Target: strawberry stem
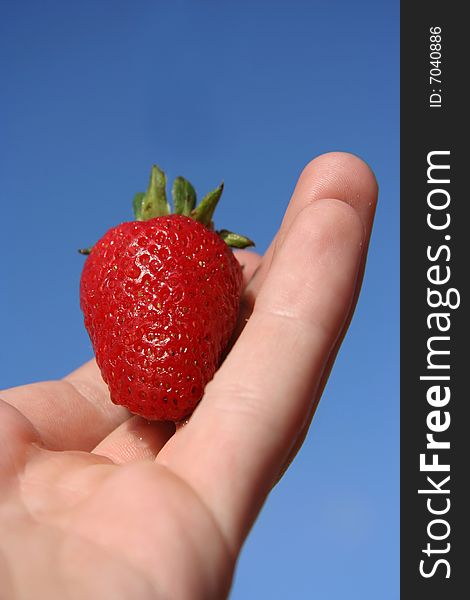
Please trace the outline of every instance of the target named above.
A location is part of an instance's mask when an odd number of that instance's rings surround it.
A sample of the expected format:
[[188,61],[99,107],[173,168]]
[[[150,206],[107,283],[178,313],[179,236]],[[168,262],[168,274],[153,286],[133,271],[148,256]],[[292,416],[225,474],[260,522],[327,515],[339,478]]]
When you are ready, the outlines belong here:
[[212,219],[214,212],[222,194],[224,187],[223,181],[216,189],[210,192],[202,199],[200,203],[192,212],[191,217],[195,220],[212,229]]
[[166,178],[165,174],[157,165],[153,165],[150,177],[149,185],[141,204],[141,210],[140,212],[141,220],[147,220],[156,217],[170,214],[170,207],[166,197]]
[[221,238],[228,246],[240,249],[255,245],[253,241],[246,237],[224,229],[216,232]]
[[[171,192],[174,206],[174,214],[182,215],[192,218],[210,229],[214,229],[213,218],[214,212],[221,197],[224,187],[223,182],[215,189],[208,193],[196,207],[196,192],[190,182],[182,177],[177,177],[173,183]],[[166,195],[166,175],[158,166],[153,165],[151,172],[149,185],[147,191],[135,194],[133,201],[133,210],[136,221],[145,221],[157,217],[172,214]],[[228,246],[236,248],[245,248],[254,245],[253,241],[246,237],[224,229],[216,232]],[[82,253],[89,253],[89,249],[83,249]]]
[[136,220],[141,221],[143,220],[142,215],[142,209],[145,198],[145,193],[143,192],[139,192],[135,194],[133,201],[133,209]]
[[172,195],[175,214],[180,214],[189,217],[196,204],[196,193],[190,182],[181,176],[175,179],[172,188]]

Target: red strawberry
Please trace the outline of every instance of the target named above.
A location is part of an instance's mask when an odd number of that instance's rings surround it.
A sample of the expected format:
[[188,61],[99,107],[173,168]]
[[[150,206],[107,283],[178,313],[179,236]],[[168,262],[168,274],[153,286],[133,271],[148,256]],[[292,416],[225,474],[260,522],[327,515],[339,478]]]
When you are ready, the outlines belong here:
[[162,171],[154,165],[147,192],[136,194],[134,201],[135,221],[121,224],[107,232],[89,252],[81,278],[81,307],[102,375],[108,385],[113,403],[125,406],[132,412],[150,419],[178,421],[189,415],[201,399],[205,385],[213,377],[236,323],[242,280],[241,268],[228,246],[245,247],[253,244],[248,239],[224,230],[217,232],[213,230],[212,216],[223,189],[222,185],[206,196],[195,209],[196,195],[190,183],[181,177],[175,180],[172,190],[176,214],[171,215],[165,193],[166,179]]

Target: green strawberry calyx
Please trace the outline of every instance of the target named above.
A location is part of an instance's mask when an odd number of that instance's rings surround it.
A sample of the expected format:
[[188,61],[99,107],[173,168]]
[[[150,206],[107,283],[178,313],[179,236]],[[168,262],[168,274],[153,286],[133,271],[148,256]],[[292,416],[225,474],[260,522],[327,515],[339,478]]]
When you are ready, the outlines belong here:
[[[146,221],[156,217],[166,216],[171,214],[183,215],[198,221],[209,229],[214,230],[213,216],[217,205],[221,197],[224,187],[223,182],[216,188],[208,193],[198,204],[195,190],[189,181],[180,176],[174,180],[171,191],[174,209],[172,213],[166,194],[166,174],[156,165],[152,165],[149,184],[146,192],[139,192],[134,195],[133,204],[134,217],[138,221]],[[250,246],[254,246],[254,242],[247,237],[222,228],[214,232],[229,246],[235,248],[242,249]],[[92,247],[79,249],[79,253],[86,255],[90,254]]]
[[[194,188],[188,180],[180,176],[174,180],[171,191],[174,209],[173,214],[183,215],[195,220],[214,231],[213,215],[220,199],[224,188],[223,182],[215,189],[211,191],[197,204],[197,196]],[[152,165],[149,184],[146,192],[140,192],[134,195],[133,206],[134,214],[137,221],[144,221],[157,217],[172,214],[166,194],[166,174],[156,165]],[[216,232],[230,247],[243,248],[254,246],[254,242],[245,236],[224,229]]]

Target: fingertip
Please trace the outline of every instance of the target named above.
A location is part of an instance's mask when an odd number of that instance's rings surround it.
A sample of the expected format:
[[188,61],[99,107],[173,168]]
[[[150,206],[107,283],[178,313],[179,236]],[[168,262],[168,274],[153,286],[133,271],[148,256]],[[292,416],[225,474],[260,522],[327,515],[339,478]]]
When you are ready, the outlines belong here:
[[[351,293],[365,245],[367,234],[363,223],[355,209],[339,199],[326,198],[307,205],[295,216],[282,244],[275,253],[273,263],[274,284],[271,280],[267,290],[261,289],[260,298],[267,300],[270,305],[285,302],[289,280],[293,282],[293,291],[289,295],[289,305],[309,305],[312,289],[320,290],[318,286],[326,285],[327,281],[337,280]],[[332,277],[332,273],[336,274],[336,279]],[[348,285],[343,285],[345,281],[349,281]],[[312,280],[312,273],[316,274]]]
[[323,262],[323,256],[329,256],[328,262],[347,246],[349,252],[360,258],[362,254],[367,233],[362,220],[355,209],[341,200],[330,198],[324,198],[305,205],[294,218],[289,229],[285,233],[277,247],[273,257],[275,262],[295,263],[304,262],[310,255],[313,260]]
[[369,164],[362,158],[358,155],[350,152],[331,151],[320,155],[314,158],[306,164],[301,173],[300,179],[309,179],[318,175],[318,169],[322,170],[326,167],[332,170],[336,176],[343,171],[349,176],[354,175],[357,179],[361,180],[368,189],[372,192],[377,192],[378,188],[377,180],[373,171]]
[[371,227],[378,196],[378,182],[372,169],[363,159],[356,155],[348,152],[329,152],[316,157],[307,164],[302,171],[295,191],[305,196],[308,203],[316,200],[320,197],[331,197],[331,191],[335,189],[334,197],[354,208],[363,222],[366,229]]
[[361,244],[364,242],[366,235],[364,224],[357,211],[350,205],[340,200],[332,198],[319,199],[314,203],[308,204],[299,212],[292,226],[291,234],[298,236],[298,228],[302,229],[306,232],[313,231],[316,237],[320,231],[323,236],[329,240],[335,240],[342,243],[357,243]]
[[172,436],[175,432],[175,425],[171,422],[150,422],[137,415],[133,415],[107,436],[92,452],[110,459],[117,464],[123,464],[148,459],[154,460],[159,451]]
[[259,266],[261,262],[261,256],[255,252],[247,250],[236,250],[234,254],[241,266],[243,271],[243,283],[245,288],[249,283]]
[[258,253],[248,250],[243,249],[241,250],[235,250],[234,253],[235,256],[242,267],[243,268],[248,268],[256,267],[259,263],[262,257]]

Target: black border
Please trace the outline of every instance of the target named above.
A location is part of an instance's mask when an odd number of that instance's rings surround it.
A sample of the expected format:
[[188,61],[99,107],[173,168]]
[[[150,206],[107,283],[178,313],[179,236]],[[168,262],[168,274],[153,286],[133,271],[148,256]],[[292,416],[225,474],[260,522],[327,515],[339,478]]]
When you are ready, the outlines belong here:
[[[470,567],[466,563],[466,530],[469,522],[465,514],[470,453],[466,441],[470,441],[469,394],[466,388],[465,375],[470,369],[467,320],[465,315],[468,286],[470,253],[467,241],[470,235],[465,217],[466,205],[470,205],[470,191],[464,189],[465,178],[470,172],[464,138],[468,123],[464,109],[468,49],[467,44],[470,37],[459,2],[401,2],[401,11],[401,258],[401,532],[401,599],[461,599],[470,594],[466,580]],[[441,361],[450,363],[450,371],[434,371],[439,375],[450,374],[451,399],[445,410],[449,410],[451,421],[449,429],[435,438],[450,441],[450,449],[439,452],[440,462],[450,462],[450,473],[434,473],[437,482],[449,475],[449,495],[434,495],[438,508],[438,498],[450,497],[450,510],[445,516],[451,528],[449,535],[441,544],[450,543],[450,552],[429,558],[422,552],[428,541],[440,546],[428,538],[427,527],[432,518],[426,505],[428,495],[418,493],[418,489],[429,488],[425,476],[434,474],[420,472],[419,455],[426,451],[427,415],[433,409],[425,398],[430,381],[420,381],[420,375],[427,375],[427,340],[433,334],[425,321],[431,310],[427,302],[427,270],[432,264],[426,254],[428,245],[435,249],[447,243],[451,251],[450,261],[445,261],[446,251],[437,262],[451,267],[451,279],[447,286],[459,289],[461,304],[455,310],[439,308],[450,312],[451,324],[448,347],[450,354]],[[450,184],[444,186],[452,198],[449,207],[451,223],[446,231],[433,231],[426,222],[428,212],[427,197],[432,185],[427,182],[428,152],[448,149],[451,155],[440,160],[450,163]],[[441,27],[442,107],[430,107],[430,27]],[[423,578],[419,571],[420,561],[426,559],[425,571],[441,556],[450,562],[450,577],[446,579],[447,567],[441,564],[431,578]],[[449,241],[443,239],[445,234],[452,236]]]

